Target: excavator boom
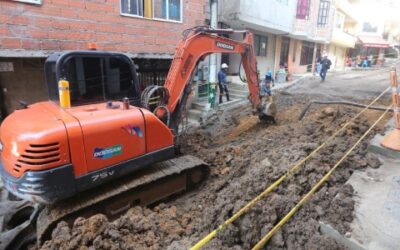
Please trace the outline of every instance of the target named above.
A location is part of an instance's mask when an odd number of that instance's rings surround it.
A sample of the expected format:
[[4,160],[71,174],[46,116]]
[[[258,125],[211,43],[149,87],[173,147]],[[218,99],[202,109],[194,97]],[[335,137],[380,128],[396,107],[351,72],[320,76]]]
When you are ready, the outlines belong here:
[[[187,95],[191,90],[187,91],[187,88],[190,84],[192,75],[200,60],[213,53],[219,53],[238,54],[241,56],[241,60],[246,76],[249,93],[249,99],[256,114],[262,119],[275,121],[276,108],[274,104],[264,99],[260,94],[259,75],[256,58],[254,51],[253,34],[247,30],[241,31],[236,31],[232,29],[212,29],[208,27],[201,26],[190,29],[186,31],[182,39],[177,45],[175,55],[173,60],[163,88],[166,90],[168,98],[167,102],[162,104],[173,115],[171,124],[169,124],[172,129],[176,130],[182,118],[182,113],[187,104]],[[234,34],[235,33],[242,33],[243,39],[239,41],[221,36],[224,35]]]

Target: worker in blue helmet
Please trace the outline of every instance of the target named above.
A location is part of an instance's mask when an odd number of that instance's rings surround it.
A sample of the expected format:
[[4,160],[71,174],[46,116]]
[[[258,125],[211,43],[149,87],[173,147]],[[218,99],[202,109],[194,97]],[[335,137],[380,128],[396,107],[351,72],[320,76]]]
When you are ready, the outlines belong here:
[[263,78],[262,90],[263,94],[268,96],[272,96],[272,91],[271,89],[274,84],[274,80],[273,75],[271,70],[269,70],[266,74],[264,80]]

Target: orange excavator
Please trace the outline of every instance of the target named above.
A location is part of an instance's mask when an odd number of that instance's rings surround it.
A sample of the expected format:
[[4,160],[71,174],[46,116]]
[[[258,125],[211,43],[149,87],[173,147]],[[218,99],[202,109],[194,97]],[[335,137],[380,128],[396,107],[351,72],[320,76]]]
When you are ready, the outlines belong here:
[[[134,205],[146,205],[187,189],[207,177],[207,165],[198,158],[188,155],[179,155],[176,151],[176,139],[192,89],[191,80],[194,71],[199,62],[211,53],[235,53],[241,55],[250,94],[249,99],[256,114],[262,119],[270,120],[274,118],[276,111],[275,105],[260,95],[259,78],[253,44],[253,35],[248,31],[235,31],[231,29],[213,29],[206,27],[195,27],[185,32],[182,40],[178,45],[164,86],[150,86],[141,91],[134,63],[125,54],[96,51],[76,51],[52,54],[45,62],[45,71],[50,100],[29,105],[24,105],[6,118],[1,125],[1,174],[4,185],[8,191],[17,197],[37,203],[47,204],[36,220],[39,240],[43,238],[58,221],[65,220],[91,213],[103,212],[112,217]],[[243,41],[232,40],[221,36],[239,32],[243,34]]]

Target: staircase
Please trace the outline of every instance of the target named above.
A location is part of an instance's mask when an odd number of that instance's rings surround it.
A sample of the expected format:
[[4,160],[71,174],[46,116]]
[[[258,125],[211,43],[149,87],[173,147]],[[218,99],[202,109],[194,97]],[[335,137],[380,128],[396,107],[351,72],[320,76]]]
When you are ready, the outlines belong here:
[[[217,94],[216,100],[217,104],[215,109],[222,110],[229,109],[241,103],[245,103],[248,98],[249,93],[247,85],[240,84],[234,83],[230,83],[228,87],[230,95],[230,101],[227,103],[225,95],[223,98],[223,103],[218,105],[219,91]],[[200,126],[200,122],[201,118],[207,113],[208,100],[207,96],[202,98],[199,98],[193,102],[191,106],[187,111],[188,122],[190,127],[196,127]]]

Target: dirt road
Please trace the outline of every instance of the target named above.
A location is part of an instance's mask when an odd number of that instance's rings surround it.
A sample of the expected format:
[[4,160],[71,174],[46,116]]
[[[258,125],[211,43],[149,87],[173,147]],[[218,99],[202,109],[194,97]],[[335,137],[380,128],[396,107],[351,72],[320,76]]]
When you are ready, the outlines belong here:
[[[359,101],[367,102],[384,89],[386,85],[381,83],[388,74],[380,71],[379,75],[355,78],[346,85],[343,79],[344,75],[329,77],[322,87],[316,80],[290,88],[287,93],[279,94],[277,103],[280,111],[277,118],[278,124],[273,126],[260,123],[257,117],[251,116],[250,107],[244,106],[228,112],[222,112],[211,117],[207,125],[192,132],[181,139],[184,153],[196,155],[211,165],[211,176],[199,187],[193,191],[179,196],[151,208],[133,208],[123,216],[111,223],[104,215],[97,215],[87,219],[77,219],[72,228],[61,222],[53,232],[52,240],[45,242],[41,249],[186,249],[224,221],[278,178],[299,160],[307,155],[360,110],[352,107],[322,106],[313,108],[301,122],[297,119],[301,110],[309,100],[328,96],[344,98],[348,95],[354,100],[360,92],[357,88],[364,90]],[[298,173],[286,180],[268,196],[207,245],[205,249],[249,249],[290,210],[335,163],[344,153],[368,128],[381,113],[376,111],[367,111],[315,157],[304,165]],[[333,175],[330,179],[316,194],[269,242],[268,249],[344,249],[341,245],[319,232],[319,221],[329,222],[342,233],[346,233],[353,218],[353,188],[344,184],[355,169],[379,167],[379,161],[367,152],[368,141],[364,141]],[[365,84],[359,84],[361,78]]]
[[363,71],[353,71],[338,73],[333,73],[328,75],[325,82],[321,82],[319,76],[316,76],[299,85],[294,85],[287,89],[288,92],[294,94],[298,93],[312,95],[322,95],[325,97],[337,99],[349,98],[366,99],[379,95],[382,91],[390,85],[389,76],[389,68],[384,68],[379,70]]

